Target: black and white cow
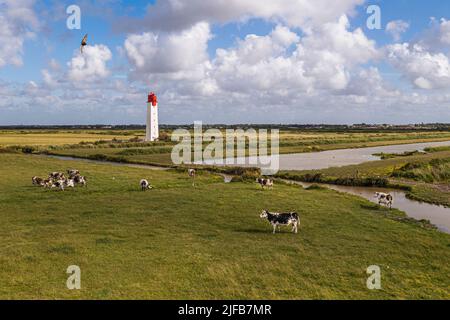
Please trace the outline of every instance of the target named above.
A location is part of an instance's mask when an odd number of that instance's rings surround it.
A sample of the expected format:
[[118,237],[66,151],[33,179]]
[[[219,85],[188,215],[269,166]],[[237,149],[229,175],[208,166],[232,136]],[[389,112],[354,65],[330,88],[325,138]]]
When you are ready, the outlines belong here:
[[64,180],[64,186],[67,187],[73,188],[75,187],[75,183],[74,179],[68,179]]
[[52,188],[53,184],[53,179],[49,178],[45,180],[44,179],[43,184],[44,188]]
[[150,184],[146,179],[142,179],[140,182],[140,186],[142,191],[145,191],[149,189],[153,189],[152,188]]
[[35,175],[32,179],[32,183],[33,185],[42,186],[44,185],[44,181],[43,179],[36,176]]
[[68,170],[67,171],[67,172],[69,176],[69,178],[73,178],[78,175],[80,175],[80,174],[79,170],[74,169],[70,169]]
[[74,184],[79,184],[85,187],[86,185],[87,187],[87,181],[86,177],[79,175],[77,175],[73,177]]
[[54,188],[58,188],[59,190],[64,191],[65,187],[65,180],[56,180],[58,181],[54,181],[51,186],[52,190]]
[[267,210],[263,210],[259,218],[266,219],[272,224],[273,228],[273,234],[277,233],[276,232],[277,227],[278,227],[282,225],[286,225],[287,226],[292,225],[292,232],[298,233],[298,228],[300,225],[300,220],[299,216],[296,212],[284,213],[271,213]]
[[64,173],[58,172],[53,172],[49,174],[49,178],[56,180],[66,179],[65,178],[65,177]]
[[386,193],[376,192],[374,197],[378,199],[378,202],[380,205],[383,204],[390,208],[392,208],[393,200],[393,196],[390,194]]
[[273,188],[274,183],[273,180],[269,179],[261,178],[259,178],[255,181],[260,184],[263,189],[265,188],[263,187],[272,188]]

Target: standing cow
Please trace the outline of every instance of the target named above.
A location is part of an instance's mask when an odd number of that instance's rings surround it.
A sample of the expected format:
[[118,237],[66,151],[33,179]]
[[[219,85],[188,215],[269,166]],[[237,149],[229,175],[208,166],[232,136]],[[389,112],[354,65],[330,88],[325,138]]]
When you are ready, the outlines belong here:
[[263,190],[266,186],[266,188],[273,188],[274,182],[272,179],[259,178],[255,181],[258,183],[259,183]]
[[140,182],[140,186],[142,191],[145,191],[149,189],[153,189],[152,188],[150,184],[147,179],[142,179]]
[[84,187],[88,186],[87,185],[87,181],[86,177],[82,176],[78,174],[79,175],[77,175],[72,178],[75,184],[79,184],[83,186]]
[[383,204],[390,208],[392,208],[393,200],[393,196],[390,194],[386,193],[376,192],[374,197],[378,199],[378,201],[379,205]]
[[277,227],[282,226],[280,225],[285,225],[287,226],[292,225],[292,232],[297,233],[298,233],[298,228],[300,225],[300,220],[299,216],[296,212],[284,213],[271,213],[267,210],[263,210],[259,218],[266,219],[272,224],[273,228],[273,234],[277,233],[276,232]]

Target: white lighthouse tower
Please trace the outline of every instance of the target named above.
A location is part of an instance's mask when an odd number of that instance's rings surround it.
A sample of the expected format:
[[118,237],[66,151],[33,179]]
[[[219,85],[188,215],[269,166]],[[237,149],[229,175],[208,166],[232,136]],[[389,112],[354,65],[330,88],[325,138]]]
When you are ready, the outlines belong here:
[[146,129],[146,141],[154,141],[158,139],[159,137],[158,110],[158,105],[157,96],[152,91],[148,96],[147,108]]

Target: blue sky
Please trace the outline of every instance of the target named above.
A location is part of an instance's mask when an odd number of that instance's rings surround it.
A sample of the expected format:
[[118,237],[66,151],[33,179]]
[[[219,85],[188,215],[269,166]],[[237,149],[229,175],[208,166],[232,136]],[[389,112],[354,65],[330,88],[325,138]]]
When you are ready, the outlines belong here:
[[[17,124],[143,123],[146,92],[154,89],[159,95],[162,123],[190,123],[196,120],[217,123],[323,123],[389,122],[396,123],[450,121],[450,58],[449,54],[450,38],[450,3],[446,1],[401,0],[391,1],[340,0],[331,5],[322,0],[312,2],[276,0],[266,2],[253,0],[204,2],[197,0],[120,1],[116,0],[90,1],[66,1],[0,0],[0,19],[6,26],[6,32],[0,35],[0,41],[10,47],[0,50],[0,92],[4,97],[0,103],[0,125]],[[73,3],[81,8],[81,30],[67,30],[65,9]],[[382,30],[369,30],[366,25],[368,5],[378,5],[381,10]],[[83,56],[79,51],[79,43],[85,33],[90,34],[87,51]]]

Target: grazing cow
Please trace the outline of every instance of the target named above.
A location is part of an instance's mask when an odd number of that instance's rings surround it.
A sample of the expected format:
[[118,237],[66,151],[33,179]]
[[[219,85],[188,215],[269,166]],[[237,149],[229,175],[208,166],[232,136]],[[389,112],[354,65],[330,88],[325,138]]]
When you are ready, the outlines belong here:
[[53,172],[49,174],[49,178],[57,180],[65,179],[65,175],[63,173],[59,172]]
[[142,191],[146,191],[148,189],[152,189],[151,185],[149,183],[146,179],[142,179],[140,182],[140,186]]
[[281,225],[285,225],[287,226],[292,225],[292,232],[298,233],[298,228],[300,224],[300,219],[297,213],[296,212],[286,213],[271,213],[267,210],[263,210],[259,218],[266,219],[272,224],[273,228],[273,234],[277,233],[276,232],[277,227]]
[[273,184],[274,184],[273,180],[269,179],[261,178],[259,178],[255,181],[260,184],[263,189],[265,188],[263,187],[272,188],[273,188]]
[[80,175],[80,174],[79,170],[74,169],[71,169],[67,170],[67,172],[69,176],[69,178],[72,178],[76,176],[76,175]]
[[35,175],[32,179],[32,183],[33,185],[42,186],[44,185],[44,181],[43,179],[36,176]]
[[65,181],[63,180],[58,180],[54,182],[53,181],[51,188],[54,189],[52,188],[57,188],[61,190],[61,191],[65,191],[64,190]]
[[87,186],[87,181],[86,177],[79,175],[75,175],[77,176],[73,177],[73,180],[75,184],[79,184],[83,186],[83,187]]
[[66,179],[64,182],[65,187],[67,187],[74,188],[75,186],[75,184],[74,179]]
[[194,169],[189,169],[188,172],[189,177],[191,177],[193,181],[192,184],[192,186],[195,186],[195,184],[196,170]]
[[383,204],[390,208],[392,208],[393,200],[393,196],[390,194],[386,193],[376,192],[374,197],[378,199],[378,201],[379,205]]
[[45,180],[44,179],[43,184],[44,188],[52,188],[53,184],[53,179],[49,178]]

